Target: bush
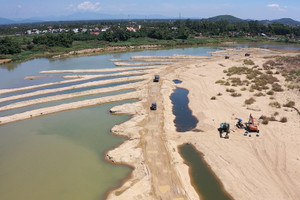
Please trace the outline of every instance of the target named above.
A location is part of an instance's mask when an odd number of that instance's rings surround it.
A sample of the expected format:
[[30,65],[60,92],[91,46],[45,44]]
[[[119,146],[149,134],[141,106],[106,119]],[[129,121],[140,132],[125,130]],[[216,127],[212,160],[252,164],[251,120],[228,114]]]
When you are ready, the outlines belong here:
[[282,85],[277,84],[279,83],[276,83],[272,84],[272,90],[276,92],[282,92],[283,90],[281,86]]
[[233,88],[229,89],[227,87],[226,92],[230,92],[231,93],[235,92],[235,88],[234,90]]
[[244,87],[239,90],[243,91],[246,91],[247,89],[248,88]]
[[253,104],[256,100],[255,99],[251,97],[252,98],[250,98],[244,101],[246,102],[243,102],[247,105]]
[[235,93],[231,93],[231,96],[236,97],[240,97],[242,95],[239,93],[233,92]]
[[277,108],[281,108],[281,107],[280,103],[276,102],[271,102],[270,101],[269,106]]
[[271,90],[267,92],[267,95],[274,95],[274,91],[272,90]]
[[245,65],[255,65],[255,64],[252,60],[248,59],[245,59],[244,62]]
[[221,96],[222,94],[223,93],[218,93],[217,96]]
[[261,92],[257,93],[253,95],[259,97],[262,96],[266,96]]
[[13,38],[7,37],[3,37],[5,38],[0,39],[0,54],[14,54],[19,53],[21,52],[21,48],[20,44],[12,39]]
[[210,100],[216,100],[216,97],[214,96],[210,98],[212,99]]
[[289,107],[290,108],[295,106],[295,102],[294,101],[290,101],[282,106],[287,107]]
[[280,122],[285,123],[287,122],[287,118],[286,117],[282,117],[280,121]]

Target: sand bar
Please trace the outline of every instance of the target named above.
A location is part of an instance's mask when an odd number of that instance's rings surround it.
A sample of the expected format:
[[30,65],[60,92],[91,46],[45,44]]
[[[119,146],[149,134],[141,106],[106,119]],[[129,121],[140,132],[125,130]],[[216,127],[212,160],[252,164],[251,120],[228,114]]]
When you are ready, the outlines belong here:
[[17,95],[6,97],[0,99],[0,102],[4,102],[13,100],[41,95],[54,93],[64,91],[88,87],[105,85],[115,83],[119,83],[133,81],[140,81],[148,78],[150,77],[146,75],[142,75],[144,76],[134,77],[121,78],[108,80],[93,81],[86,83],[58,88],[50,89],[39,90],[34,92]]
[[[55,82],[42,84],[29,86],[25,87],[16,88],[8,89],[0,89],[0,94],[5,94],[13,92],[23,91],[33,89],[46,87],[56,85],[69,83],[81,81],[86,80],[94,79],[99,78],[120,76],[135,75],[141,75],[147,73],[148,73],[152,70],[156,70],[153,68],[149,68],[150,71],[141,69],[141,70],[138,69],[135,71],[122,72],[118,73],[110,74],[90,75],[74,75],[62,76],[63,78],[70,79],[75,79],[73,80],[68,80]],[[85,73],[83,69],[81,73]]]

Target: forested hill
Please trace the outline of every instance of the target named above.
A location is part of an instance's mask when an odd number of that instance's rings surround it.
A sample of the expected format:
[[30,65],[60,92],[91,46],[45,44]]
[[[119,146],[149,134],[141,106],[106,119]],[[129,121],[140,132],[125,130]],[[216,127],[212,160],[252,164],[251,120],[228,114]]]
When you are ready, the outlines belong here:
[[[230,23],[246,23],[250,21],[257,21],[255,20],[244,20],[231,15],[221,15],[213,17],[205,19],[203,19],[212,22],[224,21],[228,21]],[[282,24],[288,26],[300,26],[300,22],[292,19],[290,18],[281,18],[283,19],[267,20],[256,20],[259,22],[266,25],[271,24]]]
[[230,23],[239,23],[246,22],[245,20],[229,15],[221,15],[217,16],[206,19],[207,20],[211,22],[224,21],[228,21]]

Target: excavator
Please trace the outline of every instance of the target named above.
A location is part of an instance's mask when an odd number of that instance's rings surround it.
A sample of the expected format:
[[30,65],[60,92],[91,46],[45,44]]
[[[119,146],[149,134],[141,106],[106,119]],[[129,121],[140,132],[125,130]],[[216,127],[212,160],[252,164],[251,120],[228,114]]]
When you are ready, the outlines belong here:
[[245,129],[247,130],[245,132],[244,135],[247,136],[249,132],[249,137],[251,137],[251,132],[256,132],[256,136],[258,137],[259,136],[259,132],[258,125],[255,123],[253,118],[251,114],[250,114],[248,123],[245,123],[246,127]]

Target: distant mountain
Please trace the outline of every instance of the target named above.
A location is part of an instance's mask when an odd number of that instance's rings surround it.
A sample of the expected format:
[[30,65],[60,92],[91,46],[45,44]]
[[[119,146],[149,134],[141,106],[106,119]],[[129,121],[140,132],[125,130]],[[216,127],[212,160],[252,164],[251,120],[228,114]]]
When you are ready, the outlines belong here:
[[32,23],[43,22],[43,20],[37,19],[15,19],[11,20],[13,19],[0,18],[0,25],[13,24],[19,24],[28,23]]
[[300,22],[298,21],[296,21],[290,18],[281,18],[283,19],[269,20],[264,20],[260,21],[261,23],[266,24],[272,24],[276,23],[285,25],[290,26],[300,26]]
[[231,15],[220,15],[218,16],[217,16],[206,19],[207,20],[211,22],[224,21],[228,21],[230,23],[241,23],[246,22],[245,20],[235,17]]
[[4,18],[0,18],[0,25],[9,24],[11,24],[16,23],[12,20]]
[[[36,17],[29,19],[12,19],[0,18],[0,25],[9,24],[33,23],[41,22],[54,21],[71,21],[94,20],[116,20],[120,19],[120,20],[149,19],[164,19],[162,20],[171,19],[176,19],[178,18],[173,18],[160,15],[131,15],[119,14],[113,15],[101,13],[89,12],[77,12],[72,14],[63,16]],[[231,15],[220,15],[213,17],[207,18],[201,20],[207,20],[212,22],[223,21],[227,21],[230,23],[246,23],[254,20],[248,19],[244,20]],[[300,22],[294,20],[290,18],[281,18],[283,19],[271,20],[261,20],[258,22],[265,24],[272,24],[277,23],[290,26],[300,26]],[[195,19],[197,18],[192,18]]]

